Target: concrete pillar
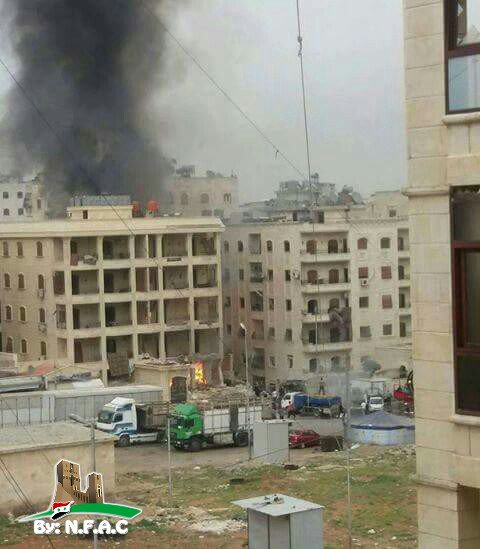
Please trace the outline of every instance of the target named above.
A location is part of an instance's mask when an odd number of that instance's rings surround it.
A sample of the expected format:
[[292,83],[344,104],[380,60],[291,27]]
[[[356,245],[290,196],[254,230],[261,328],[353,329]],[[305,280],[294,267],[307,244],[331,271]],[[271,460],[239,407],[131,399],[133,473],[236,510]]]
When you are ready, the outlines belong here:
[[472,549],[480,547],[480,520],[479,489],[460,486],[457,489],[423,485],[418,485],[418,526],[419,530],[418,541],[418,549],[436,549],[440,547],[447,549]]

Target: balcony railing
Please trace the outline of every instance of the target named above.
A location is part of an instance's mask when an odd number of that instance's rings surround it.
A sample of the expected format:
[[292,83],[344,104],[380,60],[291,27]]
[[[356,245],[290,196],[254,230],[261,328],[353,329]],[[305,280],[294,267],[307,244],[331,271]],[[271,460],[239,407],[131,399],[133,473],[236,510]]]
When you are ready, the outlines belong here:
[[260,283],[264,281],[265,277],[263,274],[259,273],[260,274],[252,274],[250,277],[250,282],[255,283]]

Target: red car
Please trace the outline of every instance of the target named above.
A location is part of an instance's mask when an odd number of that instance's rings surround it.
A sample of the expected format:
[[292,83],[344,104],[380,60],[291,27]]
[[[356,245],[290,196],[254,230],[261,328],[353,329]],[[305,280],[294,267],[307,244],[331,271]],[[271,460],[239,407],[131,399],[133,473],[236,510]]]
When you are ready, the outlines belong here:
[[290,448],[304,448],[308,446],[317,446],[320,442],[320,435],[312,430],[302,429],[297,430],[289,432],[289,444]]

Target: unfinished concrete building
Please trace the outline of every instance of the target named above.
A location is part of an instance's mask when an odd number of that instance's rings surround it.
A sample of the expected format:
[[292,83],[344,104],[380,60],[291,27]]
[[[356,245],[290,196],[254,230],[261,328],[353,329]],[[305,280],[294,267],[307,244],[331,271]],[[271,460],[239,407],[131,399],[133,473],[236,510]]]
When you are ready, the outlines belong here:
[[105,364],[113,366],[145,353],[164,359],[182,356],[219,360],[223,356],[220,260],[220,234],[224,228],[220,220],[212,218],[132,218],[132,205],[125,204],[106,205],[86,202],[68,209],[68,218],[28,224],[4,224],[0,229],[2,259],[0,269],[3,328],[3,351],[18,353],[20,361],[35,360],[42,357],[85,366],[93,370],[101,369]]
[[[368,359],[376,357],[377,348],[409,343],[411,334],[409,236],[406,206],[408,200],[398,192],[378,192],[366,204],[356,198],[352,201],[320,183],[316,187],[315,202],[325,201],[323,206],[312,207],[304,186],[289,182],[280,189],[276,199],[243,211],[243,222],[227,226],[223,239],[223,275],[225,336],[226,348],[234,353],[234,362],[239,373],[244,371],[244,339],[239,330],[241,321],[247,325],[253,380],[260,386],[290,379],[304,379],[317,389],[320,378],[329,372],[343,372],[347,366],[358,368]],[[401,363],[384,366],[400,368]]]

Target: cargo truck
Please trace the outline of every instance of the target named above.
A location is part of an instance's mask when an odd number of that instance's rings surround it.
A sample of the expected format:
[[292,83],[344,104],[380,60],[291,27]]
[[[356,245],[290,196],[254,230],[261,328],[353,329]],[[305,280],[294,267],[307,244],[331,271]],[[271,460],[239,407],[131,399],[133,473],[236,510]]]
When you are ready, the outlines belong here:
[[169,410],[169,403],[137,403],[134,399],[130,398],[117,397],[107,404],[105,404],[99,413],[96,423],[96,428],[100,430],[117,436],[117,446],[128,446],[132,444],[146,442],[164,442]]
[[203,448],[232,444],[236,446],[246,446],[248,442],[248,428],[252,429],[254,421],[272,417],[271,402],[267,399],[254,398],[249,404],[249,414],[246,413],[245,401],[230,402],[200,403],[196,404],[188,403],[176,405],[172,411],[170,423],[171,442],[177,448],[192,451],[198,451]]
[[340,396],[311,396],[305,393],[293,392],[284,395],[281,402],[281,408],[288,417],[294,417],[297,415],[326,416],[336,418],[340,416],[342,409],[342,402]]

